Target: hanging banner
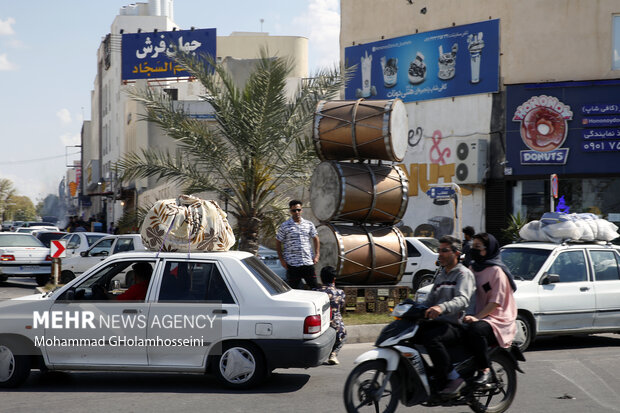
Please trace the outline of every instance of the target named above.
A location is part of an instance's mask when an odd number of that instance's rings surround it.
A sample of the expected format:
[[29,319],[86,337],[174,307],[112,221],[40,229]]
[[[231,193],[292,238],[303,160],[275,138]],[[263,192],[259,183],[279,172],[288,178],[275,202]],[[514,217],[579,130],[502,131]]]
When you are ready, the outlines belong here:
[[190,74],[173,61],[177,49],[199,57],[205,55],[216,56],[216,29],[197,29],[195,30],[188,30],[142,33],[136,33],[122,34],[122,79],[127,80],[177,77],[188,77]]
[[473,94],[496,92],[499,87],[499,20],[496,19],[394,38],[345,48],[345,64],[349,66],[358,65],[345,90],[346,99],[351,100],[359,98],[374,99],[387,99],[398,98],[407,102]]

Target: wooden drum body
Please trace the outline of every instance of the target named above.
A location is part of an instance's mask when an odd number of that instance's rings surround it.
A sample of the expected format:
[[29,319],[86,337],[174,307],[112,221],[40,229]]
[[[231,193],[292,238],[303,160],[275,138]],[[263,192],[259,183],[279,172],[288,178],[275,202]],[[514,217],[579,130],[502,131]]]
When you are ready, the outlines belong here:
[[408,123],[405,105],[400,99],[386,100],[360,100],[354,101],[320,101],[317,106],[314,118],[313,137],[318,156],[322,160],[376,159],[396,162],[403,161],[407,149],[408,141]]
[[321,224],[317,229],[321,244],[321,254],[317,269],[328,265],[333,266],[337,271],[336,283],[352,285],[393,285],[399,282],[404,272],[407,260],[407,252],[405,240],[401,232],[396,227]]
[[363,223],[379,223],[393,225],[401,220],[406,210],[408,201],[408,180],[406,175],[398,166],[385,166],[329,161],[321,163],[314,171],[310,188],[311,207],[316,217],[321,221],[345,221]]

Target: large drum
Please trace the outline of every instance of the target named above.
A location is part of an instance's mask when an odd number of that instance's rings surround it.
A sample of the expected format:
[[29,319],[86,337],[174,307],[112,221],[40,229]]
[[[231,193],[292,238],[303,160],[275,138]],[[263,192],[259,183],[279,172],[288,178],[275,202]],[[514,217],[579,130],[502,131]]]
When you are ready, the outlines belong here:
[[313,138],[318,155],[321,160],[327,160],[374,159],[399,162],[403,160],[408,146],[408,124],[406,108],[403,102],[399,99],[387,100],[375,100],[367,101],[362,99],[355,101],[320,101],[317,106],[314,117]]
[[392,225],[400,221],[406,210],[408,199],[408,180],[406,175],[399,166],[384,166],[330,161],[326,161],[318,165],[313,174],[310,189],[311,206],[314,214],[320,221],[349,221],[361,223],[380,223]]
[[328,265],[333,266],[337,271],[336,283],[352,285],[390,285],[399,283],[405,269],[407,257],[406,243],[402,234],[396,227],[378,226],[335,225],[326,223],[321,225],[317,228],[321,245],[320,261],[316,267],[320,269]]

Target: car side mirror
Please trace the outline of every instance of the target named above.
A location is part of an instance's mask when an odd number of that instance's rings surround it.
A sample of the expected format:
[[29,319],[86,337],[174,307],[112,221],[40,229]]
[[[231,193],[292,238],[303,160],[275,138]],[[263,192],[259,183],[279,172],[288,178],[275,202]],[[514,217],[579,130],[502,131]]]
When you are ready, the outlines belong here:
[[552,274],[546,273],[543,277],[541,281],[542,286],[543,285],[547,285],[560,282],[560,276],[557,274]]
[[87,256],[88,252],[86,251],[82,251],[81,253],[80,251],[80,256],[85,257]]

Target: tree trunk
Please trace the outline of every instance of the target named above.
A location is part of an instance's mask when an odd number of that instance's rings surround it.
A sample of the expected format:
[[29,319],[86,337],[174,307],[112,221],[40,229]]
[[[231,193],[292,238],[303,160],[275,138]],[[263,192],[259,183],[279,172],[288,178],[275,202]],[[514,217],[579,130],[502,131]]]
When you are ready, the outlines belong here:
[[261,222],[259,218],[255,217],[242,217],[238,219],[238,224],[240,237],[239,242],[239,250],[244,251],[250,252],[256,255],[257,254],[259,245],[258,236],[260,222]]

